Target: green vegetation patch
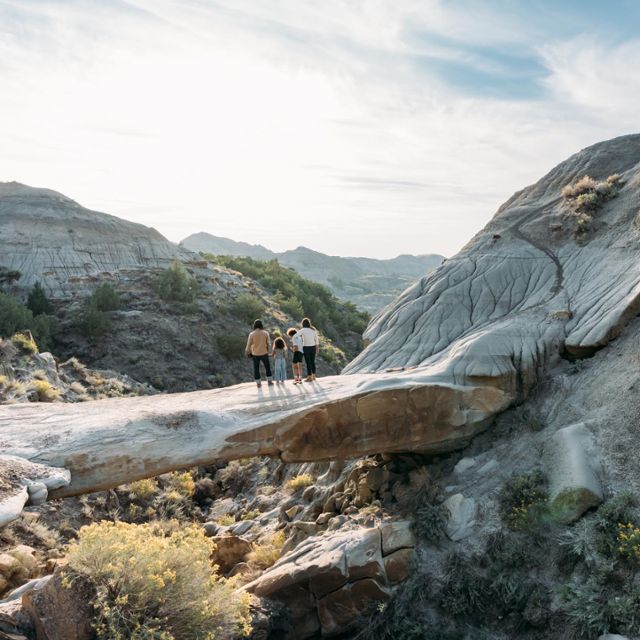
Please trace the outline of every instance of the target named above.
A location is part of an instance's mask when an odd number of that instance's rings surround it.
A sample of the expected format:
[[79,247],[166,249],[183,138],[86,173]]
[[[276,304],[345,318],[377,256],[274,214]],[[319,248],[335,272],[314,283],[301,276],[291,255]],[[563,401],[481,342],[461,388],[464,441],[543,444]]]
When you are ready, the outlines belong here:
[[274,296],[274,300],[281,310],[298,320],[307,315],[322,332],[332,340],[336,340],[351,332],[362,334],[366,328],[370,318],[369,314],[359,310],[352,303],[340,301],[326,286],[304,278],[293,269],[282,266],[276,259],[267,261],[250,258],[205,254],[206,258],[218,265],[235,270],[256,281]]

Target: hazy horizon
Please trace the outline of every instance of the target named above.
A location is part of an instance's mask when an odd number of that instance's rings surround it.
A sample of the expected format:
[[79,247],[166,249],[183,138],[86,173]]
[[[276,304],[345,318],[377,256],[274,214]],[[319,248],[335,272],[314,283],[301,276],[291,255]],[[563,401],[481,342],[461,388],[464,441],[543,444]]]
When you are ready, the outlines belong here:
[[537,180],[560,161],[589,144],[635,131],[640,41],[633,28],[640,16],[640,6],[625,0],[608,3],[540,0],[524,4],[512,0],[478,1],[325,2],[200,0],[68,0],[0,1],[0,140],[0,179],[55,189],[88,207],[150,226],[175,242],[200,231],[281,251],[302,245],[330,255],[390,258],[402,254],[455,254],[513,193]]

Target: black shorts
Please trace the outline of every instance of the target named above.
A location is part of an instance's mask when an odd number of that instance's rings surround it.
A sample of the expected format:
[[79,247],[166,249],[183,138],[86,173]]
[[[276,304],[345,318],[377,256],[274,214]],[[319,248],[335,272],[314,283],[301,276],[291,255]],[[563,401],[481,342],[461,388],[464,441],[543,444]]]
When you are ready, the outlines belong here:
[[295,364],[302,363],[303,361],[303,353],[300,351],[295,351],[293,354],[293,363]]

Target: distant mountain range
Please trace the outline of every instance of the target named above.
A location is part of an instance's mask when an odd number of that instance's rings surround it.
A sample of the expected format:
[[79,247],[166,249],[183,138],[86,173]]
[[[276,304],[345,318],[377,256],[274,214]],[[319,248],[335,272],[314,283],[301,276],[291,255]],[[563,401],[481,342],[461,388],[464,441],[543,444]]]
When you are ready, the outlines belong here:
[[303,276],[326,285],[340,298],[351,301],[362,309],[375,313],[392,301],[405,289],[414,282],[440,265],[444,259],[442,255],[430,254],[417,256],[411,255],[401,255],[393,259],[381,260],[369,258],[331,256],[302,247],[280,253],[274,252],[261,245],[254,245],[200,232],[186,238],[179,244],[188,250],[219,255],[227,255],[248,257],[265,260],[276,259],[282,264],[294,269]]

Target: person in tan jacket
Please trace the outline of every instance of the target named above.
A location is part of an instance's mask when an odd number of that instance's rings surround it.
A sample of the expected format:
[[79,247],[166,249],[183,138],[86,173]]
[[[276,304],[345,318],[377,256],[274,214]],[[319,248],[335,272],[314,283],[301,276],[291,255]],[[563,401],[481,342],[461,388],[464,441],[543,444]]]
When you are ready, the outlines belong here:
[[254,371],[254,378],[258,387],[261,387],[260,362],[264,364],[268,385],[273,385],[271,367],[269,358],[270,348],[270,337],[268,332],[264,328],[261,320],[256,319],[253,325],[253,331],[249,334],[245,351],[246,355],[252,358]]

